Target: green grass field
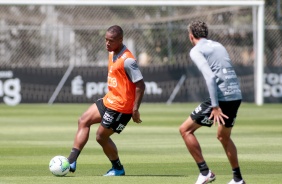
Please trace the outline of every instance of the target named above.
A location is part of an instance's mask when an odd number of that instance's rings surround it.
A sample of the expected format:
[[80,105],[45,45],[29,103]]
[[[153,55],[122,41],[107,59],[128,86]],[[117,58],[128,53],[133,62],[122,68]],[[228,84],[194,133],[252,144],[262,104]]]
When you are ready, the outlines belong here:
[[[34,105],[24,104],[13,107],[0,104],[0,184],[54,184],[58,183],[79,184],[168,184],[178,184],[183,183],[194,184],[199,173],[197,167],[187,150],[181,137],[178,132],[178,127],[187,117],[197,104],[175,104],[171,105],[159,104],[150,104],[143,103],[140,110],[143,124],[136,124],[131,121],[121,135],[113,135],[113,139],[118,147],[121,160],[126,170],[126,177],[103,177],[102,175],[112,166],[95,140],[95,133],[98,125],[92,125],[90,138],[78,160],[77,173],[69,173],[64,177],[55,177],[49,171],[48,165],[51,158],[56,155],[69,156],[77,126],[77,119],[87,108],[89,104],[69,104],[63,105],[59,104],[50,106],[40,104]],[[282,171],[282,104],[267,104],[261,107],[251,104],[242,104],[232,136],[237,146],[242,174],[248,184],[274,184],[281,183]],[[216,138],[216,127],[199,129],[196,134],[200,142],[207,163],[217,176],[215,183],[225,184],[231,180],[232,176],[230,167],[220,143]]]

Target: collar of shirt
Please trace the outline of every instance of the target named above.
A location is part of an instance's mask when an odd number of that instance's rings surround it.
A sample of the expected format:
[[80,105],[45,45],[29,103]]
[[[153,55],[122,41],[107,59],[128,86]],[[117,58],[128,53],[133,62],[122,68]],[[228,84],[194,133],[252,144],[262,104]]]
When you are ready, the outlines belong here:
[[122,54],[126,49],[126,47],[124,44],[123,47],[119,53],[115,55],[113,55],[113,62],[115,62]]

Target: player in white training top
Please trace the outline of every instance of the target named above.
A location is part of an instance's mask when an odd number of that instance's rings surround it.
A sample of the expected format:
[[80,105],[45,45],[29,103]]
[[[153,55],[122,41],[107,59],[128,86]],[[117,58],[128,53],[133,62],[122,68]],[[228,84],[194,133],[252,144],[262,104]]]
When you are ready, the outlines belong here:
[[223,45],[217,42],[207,39],[208,33],[208,28],[205,22],[199,21],[195,21],[188,25],[189,38],[194,47],[190,50],[190,56],[193,62],[195,63],[202,74],[205,80],[209,94],[209,97],[197,107],[179,128],[180,133],[190,153],[199,167],[200,173],[196,184],[204,184],[209,183],[215,180],[215,174],[210,170],[203,157],[200,145],[194,133],[197,129],[203,126],[211,127],[214,124],[218,123],[217,138],[221,143],[225,151],[233,171],[233,178],[228,184],[245,184],[240,171],[237,154],[237,149],[230,136],[242,98],[241,92],[237,76],[232,66],[230,58],[226,50]]

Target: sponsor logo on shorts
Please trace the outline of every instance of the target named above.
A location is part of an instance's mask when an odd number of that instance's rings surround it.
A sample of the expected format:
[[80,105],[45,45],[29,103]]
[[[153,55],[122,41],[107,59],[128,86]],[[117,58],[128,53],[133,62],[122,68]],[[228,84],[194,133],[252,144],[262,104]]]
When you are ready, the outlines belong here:
[[205,116],[205,118],[200,122],[203,124],[209,125],[213,124],[213,120],[209,119],[209,117]]
[[117,128],[115,129],[118,131],[122,131],[125,127],[123,124],[119,124]]
[[199,113],[202,109],[203,108],[199,105],[194,111],[196,114]]
[[111,123],[113,120],[115,118],[106,112],[103,117],[104,121],[105,119],[106,121]]

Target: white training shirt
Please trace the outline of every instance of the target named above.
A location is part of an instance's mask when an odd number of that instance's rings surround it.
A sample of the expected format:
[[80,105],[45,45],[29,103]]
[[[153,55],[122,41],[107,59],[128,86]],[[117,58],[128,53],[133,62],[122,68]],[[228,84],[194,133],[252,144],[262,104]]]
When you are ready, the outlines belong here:
[[242,96],[237,76],[231,64],[231,60],[227,51],[223,45],[217,42],[203,38],[201,38],[197,44],[191,49],[190,54],[192,61],[196,64],[198,68],[201,72],[206,82],[209,94],[211,99],[212,107],[218,106],[218,101],[229,101],[238,100],[242,99]]

